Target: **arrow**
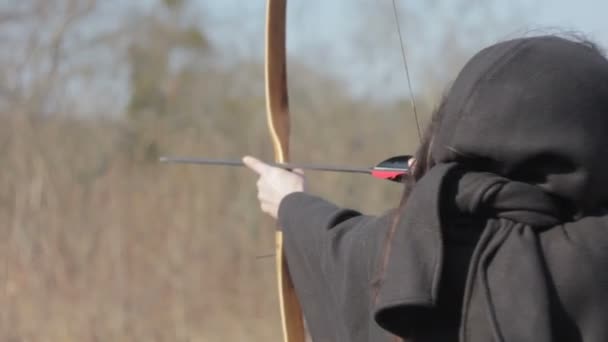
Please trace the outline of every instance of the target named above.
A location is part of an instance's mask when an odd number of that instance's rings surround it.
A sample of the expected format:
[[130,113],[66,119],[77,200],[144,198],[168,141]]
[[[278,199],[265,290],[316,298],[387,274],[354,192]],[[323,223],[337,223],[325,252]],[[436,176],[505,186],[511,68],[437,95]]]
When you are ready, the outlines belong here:
[[[369,174],[376,178],[400,182],[402,181],[403,176],[407,174],[409,170],[408,161],[413,156],[405,155],[388,158],[373,167],[349,167],[313,164],[284,163],[268,162],[268,165],[288,170],[295,169],[299,169],[320,171],[354,173]],[[198,158],[168,157],[162,157],[158,160],[163,163],[193,164],[206,165],[234,166],[239,167],[245,166],[243,162],[239,160],[226,160],[220,159]]]

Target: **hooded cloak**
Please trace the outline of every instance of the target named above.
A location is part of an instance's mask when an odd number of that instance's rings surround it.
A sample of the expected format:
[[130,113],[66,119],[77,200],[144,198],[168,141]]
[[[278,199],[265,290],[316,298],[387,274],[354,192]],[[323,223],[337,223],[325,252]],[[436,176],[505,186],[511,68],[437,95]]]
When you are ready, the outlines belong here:
[[[473,57],[458,75],[441,109],[441,116],[430,147],[433,167],[416,182],[404,206],[376,217],[341,207],[315,196],[303,193],[289,194],[280,204],[278,218],[283,229],[286,258],[314,342],[395,341],[394,335],[413,341],[510,342],[531,341],[608,342],[608,174],[608,61],[591,46],[559,38],[546,36],[511,40],[485,48]],[[391,239],[386,242],[396,213],[399,218]]]
[[390,245],[389,256],[374,313],[377,323],[390,332],[407,338],[415,329],[416,318],[436,310],[445,267],[445,228],[454,217],[468,217],[480,222],[479,239],[469,263],[459,326],[460,340],[469,342],[508,341],[577,341],[608,342],[608,215],[608,62],[594,47],[560,38],[544,36],[511,40],[488,47],[474,56],[461,71],[447,96],[443,115],[431,146],[431,153],[435,166],[417,182],[410,195]]

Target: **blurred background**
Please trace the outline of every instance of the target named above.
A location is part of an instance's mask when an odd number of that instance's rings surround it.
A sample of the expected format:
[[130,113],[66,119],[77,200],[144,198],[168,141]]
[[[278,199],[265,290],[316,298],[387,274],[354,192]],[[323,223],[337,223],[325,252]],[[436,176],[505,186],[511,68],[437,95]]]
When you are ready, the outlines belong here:
[[[0,0],[0,269],[0,341],[279,341],[281,336],[273,258],[255,258],[273,252],[274,223],[259,211],[253,174],[244,169],[158,164],[159,155],[241,158],[245,153],[272,160],[272,149],[265,122],[263,63],[265,4],[263,0]],[[419,141],[411,108],[392,1],[359,1],[289,0],[288,13],[288,67],[292,124],[292,161],[369,167],[391,155],[413,153]],[[420,121],[424,127],[439,98],[463,63],[482,46],[521,35],[576,31],[605,46],[608,41],[607,5],[605,1],[494,0],[396,1]],[[365,176],[308,172],[311,191],[346,206],[377,215],[397,204],[402,187]]]

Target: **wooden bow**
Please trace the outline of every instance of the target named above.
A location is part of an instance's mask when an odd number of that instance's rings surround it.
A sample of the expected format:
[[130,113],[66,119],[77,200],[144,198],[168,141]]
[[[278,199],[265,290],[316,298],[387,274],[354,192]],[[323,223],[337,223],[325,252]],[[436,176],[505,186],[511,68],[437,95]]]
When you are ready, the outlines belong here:
[[[267,121],[274,149],[275,162],[286,163],[289,159],[289,141],[290,129],[286,61],[286,12],[287,0],[267,0],[265,74]],[[301,309],[289,271],[283,248],[283,238],[282,231],[278,229],[275,236],[276,248],[276,265],[280,308],[283,334],[285,342],[304,342],[306,337]]]
[[[286,18],[287,0],[267,0],[265,74],[267,121],[274,149],[275,162],[284,163],[289,162],[289,141],[290,129],[286,58]],[[305,342],[306,334],[302,312],[289,271],[283,248],[283,235],[279,228],[276,233],[276,266],[283,335],[285,342]],[[393,0],[393,7],[402,50],[402,54],[409,90],[411,103],[420,139],[420,127],[411,85],[403,41],[400,28],[397,8],[395,0]]]

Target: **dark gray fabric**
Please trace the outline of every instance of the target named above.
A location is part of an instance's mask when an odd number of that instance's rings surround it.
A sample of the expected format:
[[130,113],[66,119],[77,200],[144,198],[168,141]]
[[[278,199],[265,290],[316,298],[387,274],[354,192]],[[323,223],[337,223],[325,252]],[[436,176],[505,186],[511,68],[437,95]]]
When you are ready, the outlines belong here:
[[408,336],[418,328],[412,323],[421,310],[436,311],[444,266],[446,212],[452,210],[482,220],[481,236],[470,263],[462,311],[460,341],[482,342],[493,341],[576,341],[599,342],[608,341],[608,168],[605,157],[608,144],[608,62],[594,50],[580,44],[553,37],[537,37],[504,42],[481,51],[463,69],[448,95],[443,119],[433,141],[432,152],[436,165],[416,184],[409,198],[395,236],[390,245],[390,256],[374,317],[382,327],[399,335]]
[[378,217],[365,215],[353,210],[340,208],[329,202],[318,197],[303,193],[295,193],[286,197],[281,203],[279,210],[279,224],[284,232],[284,245],[290,271],[299,298],[314,342],[394,341],[389,334],[378,326],[373,320],[370,293],[371,284],[376,271],[377,254],[380,249],[392,216],[390,212]]
[[[569,341],[608,342],[608,163],[605,158],[608,141],[608,62],[594,50],[584,45],[553,37],[535,37],[504,42],[483,50],[470,61],[459,75],[446,99],[443,116],[431,146],[435,166],[416,183],[403,211],[394,237],[387,246],[389,258],[385,270],[379,260],[394,211],[375,217],[338,207],[320,198],[302,193],[291,194],[284,199],[279,209],[279,224],[284,230],[287,259],[314,341],[394,341],[386,331],[413,341],[511,342],[526,341]],[[379,290],[377,303],[373,301],[375,290]]]
[[[281,203],[279,210],[279,225],[283,228],[285,250],[292,278],[314,342],[343,342],[394,341],[399,340],[377,325],[373,317],[373,295],[376,288],[380,253],[383,249],[386,234],[394,218],[394,209],[380,216],[363,215],[356,211],[339,207],[319,197],[304,193],[295,193],[286,197]],[[451,219],[446,231],[445,253],[446,258],[439,303],[433,312],[421,313],[411,320],[416,324],[416,341],[448,342],[457,340],[461,301],[463,296],[468,264],[480,230],[470,219]]]

